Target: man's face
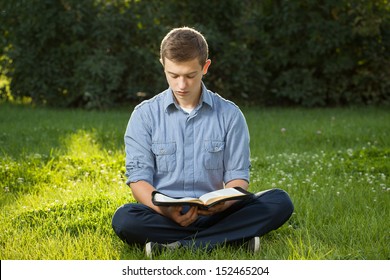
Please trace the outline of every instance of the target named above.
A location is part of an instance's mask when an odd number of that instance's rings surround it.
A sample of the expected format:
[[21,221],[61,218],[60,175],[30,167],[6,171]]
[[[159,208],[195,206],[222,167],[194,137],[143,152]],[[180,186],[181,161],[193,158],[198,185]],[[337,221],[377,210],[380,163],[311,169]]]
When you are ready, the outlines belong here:
[[189,61],[183,62],[175,62],[165,58],[164,61],[164,69],[167,81],[174,94],[179,105],[191,105],[196,106],[200,96],[201,92],[201,81],[204,74],[206,74],[211,61],[207,60],[205,65],[202,69],[198,59],[194,59]]

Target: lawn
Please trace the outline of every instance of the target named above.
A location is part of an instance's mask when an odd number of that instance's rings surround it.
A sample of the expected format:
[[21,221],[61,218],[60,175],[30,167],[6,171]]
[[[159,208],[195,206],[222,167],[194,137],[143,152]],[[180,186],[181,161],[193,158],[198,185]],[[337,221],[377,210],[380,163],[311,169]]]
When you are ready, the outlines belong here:
[[[390,110],[386,108],[370,108],[344,108],[316,109],[242,108],[247,120],[251,136],[251,191],[256,191],[276,187],[285,189],[290,195],[295,206],[293,216],[285,225],[261,238],[261,251],[255,255],[250,255],[242,248],[223,246],[207,254],[202,251],[181,250],[160,255],[160,259],[311,259],[319,260],[336,259],[390,259],[390,183]],[[111,230],[111,217],[116,208],[125,203],[133,200],[130,190],[124,183],[124,158],[123,135],[132,108],[106,111],[59,110],[0,104],[0,201],[1,209],[0,232],[0,259],[63,259],[92,260],[145,259],[143,248],[126,246]]]

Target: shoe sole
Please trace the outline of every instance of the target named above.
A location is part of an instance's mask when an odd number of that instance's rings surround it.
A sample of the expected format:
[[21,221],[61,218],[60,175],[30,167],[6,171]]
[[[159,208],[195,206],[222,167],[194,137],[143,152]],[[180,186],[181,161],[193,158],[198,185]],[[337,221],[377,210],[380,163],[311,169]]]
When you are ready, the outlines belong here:
[[147,244],[146,242],[145,249],[146,256],[152,259],[153,256],[152,251],[152,242],[148,242]]
[[255,241],[254,252],[256,252],[260,251],[260,238],[258,237],[254,239],[256,240]]
[[256,253],[260,251],[260,238],[258,237],[254,237],[251,241],[252,249],[253,251],[251,252]]

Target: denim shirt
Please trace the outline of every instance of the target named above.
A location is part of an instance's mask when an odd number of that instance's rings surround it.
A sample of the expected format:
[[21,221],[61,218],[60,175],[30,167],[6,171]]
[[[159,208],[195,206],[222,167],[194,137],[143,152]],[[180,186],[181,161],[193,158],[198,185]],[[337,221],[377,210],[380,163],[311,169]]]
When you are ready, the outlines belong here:
[[235,104],[208,90],[202,82],[202,93],[199,104],[191,113],[187,113],[180,108],[173,97],[173,93],[170,88],[150,99],[143,102],[137,106],[132,113],[125,133],[126,167],[127,184],[141,180],[146,181],[165,194],[177,197],[191,196],[198,197],[203,194],[214,190],[223,188],[224,184],[234,179],[243,179],[249,182],[250,157],[248,128],[243,114]]

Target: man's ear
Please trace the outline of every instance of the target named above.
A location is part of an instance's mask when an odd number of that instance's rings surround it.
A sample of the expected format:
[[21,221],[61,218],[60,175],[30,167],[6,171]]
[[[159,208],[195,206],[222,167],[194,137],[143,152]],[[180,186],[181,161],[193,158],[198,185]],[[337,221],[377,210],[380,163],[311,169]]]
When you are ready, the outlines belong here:
[[203,75],[206,75],[208,71],[208,69],[211,63],[211,60],[209,59],[207,59],[204,66],[203,67],[203,71],[202,69]]

